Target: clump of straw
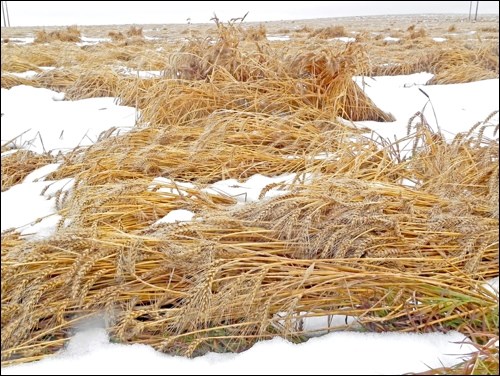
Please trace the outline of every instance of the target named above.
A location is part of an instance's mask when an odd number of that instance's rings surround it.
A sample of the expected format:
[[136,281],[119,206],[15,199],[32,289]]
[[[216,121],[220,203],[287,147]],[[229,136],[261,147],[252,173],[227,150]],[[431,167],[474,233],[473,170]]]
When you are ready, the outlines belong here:
[[328,27],[320,28],[313,31],[309,33],[309,37],[316,37],[322,39],[328,39],[340,37],[344,37],[348,34],[343,26],[330,26]]
[[49,32],[42,30],[36,32],[35,43],[47,43],[56,41],[67,42],[81,42],[81,34],[79,30],[76,26],[69,26],[63,30],[57,30]]
[[[27,175],[38,168],[54,162],[55,158],[46,154],[41,155],[25,150],[19,150],[14,153],[7,156],[2,157],[1,166],[1,188],[2,192],[17,184],[22,182]],[[2,144],[2,150],[4,147]]]

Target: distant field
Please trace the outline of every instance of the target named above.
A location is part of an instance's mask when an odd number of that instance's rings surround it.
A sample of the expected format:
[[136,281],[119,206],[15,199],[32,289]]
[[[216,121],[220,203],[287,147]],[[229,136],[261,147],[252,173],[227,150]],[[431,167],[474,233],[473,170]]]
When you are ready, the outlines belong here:
[[[253,27],[263,24],[269,34],[293,34],[304,27],[315,29],[332,26],[341,26],[354,33],[371,32],[386,34],[388,37],[391,33],[404,32],[412,25],[425,28],[431,37],[443,37],[447,34],[452,34],[457,39],[468,39],[467,33],[471,31],[480,32],[492,39],[498,39],[498,15],[488,15],[480,16],[477,22],[469,22],[467,15],[399,15],[395,16],[365,16],[286,21],[244,22],[247,27]],[[206,24],[170,24],[160,25],[156,24],[132,25],[143,28],[145,35],[153,37],[179,39],[185,36],[186,31],[191,30],[202,33],[215,32],[213,23],[208,20]],[[91,37],[107,37],[110,31],[126,31],[131,25],[111,25],[93,26],[77,25],[84,35]],[[35,32],[43,28],[48,31],[59,29],[59,27],[52,27],[22,27],[2,28],[2,38],[9,37],[16,37],[34,36]],[[454,24],[455,30],[449,30]],[[480,29],[492,29],[484,32]],[[241,14],[234,17],[244,16]]]

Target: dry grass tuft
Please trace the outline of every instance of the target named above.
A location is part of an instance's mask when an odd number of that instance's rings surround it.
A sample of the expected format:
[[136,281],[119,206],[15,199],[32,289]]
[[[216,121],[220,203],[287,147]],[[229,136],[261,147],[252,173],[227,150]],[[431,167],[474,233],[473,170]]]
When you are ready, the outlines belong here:
[[498,47],[490,43],[483,43],[475,48],[452,49],[439,51],[433,59],[433,64],[435,76],[428,84],[445,84],[469,82],[481,80],[485,79],[498,78],[499,68]]
[[144,37],[143,32],[143,28],[141,27],[132,26],[126,31],[126,35],[129,37],[137,37],[142,38]]
[[67,42],[81,42],[81,34],[77,26],[69,26],[63,30],[57,30],[49,32],[42,30],[36,32],[35,43],[48,43],[56,41]]
[[116,96],[119,91],[119,84],[121,76],[110,68],[106,69],[102,69],[96,72],[89,70],[74,72],[77,75],[74,80],[71,77],[70,84],[64,88],[67,99],[79,99],[97,97],[111,97]]
[[120,42],[126,39],[126,37],[122,32],[118,31],[110,31],[108,34],[108,35],[111,39],[112,42]]
[[347,35],[347,33],[344,27],[342,26],[328,26],[330,27],[326,27],[318,29],[317,29],[309,33],[309,38],[316,37],[322,39],[328,39],[332,38],[343,37]]
[[494,33],[498,33],[498,27],[483,27],[479,29],[481,32]]
[[423,28],[419,28],[421,29],[408,29],[409,35],[407,36],[411,39],[425,38],[427,35],[427,31]]
[[330,108],[341,117],[355,121],[360,120],[393,121],[393,116],[378,109],[375,105],[352,80],[353,75],[367,70],[367,57],[359,44],[348,44],[343,48],[337,51],[333,49],[323,49],[300,54],[291,61],[290,70],[296,77],[305,79],[298,85],[301,95],[308,104],[323,109]]
[[244,39],[248,41],[258,41],[265,40],[267,32],[265,27],[262,23],[257,27],[250,27],[245,29],[244,32]]

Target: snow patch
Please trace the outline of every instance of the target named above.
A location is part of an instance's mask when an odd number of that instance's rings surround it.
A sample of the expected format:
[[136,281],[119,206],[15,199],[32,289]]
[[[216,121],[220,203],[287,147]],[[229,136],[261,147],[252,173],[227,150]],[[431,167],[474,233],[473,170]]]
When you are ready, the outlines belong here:
[[340,41],[345,43],[354,42],[356,41],[356,38],[352,37],[338,37],[334,38],[328,39],[328,41]]
[[187,222],[191,221],[195,214],[192,212],[188,210],[182,209],[176,209],[178,210],[173,210],[168,213],[167,215],[156,221],[153,225],[153,226],[165,223],[165,224],[172,223],[183,222]]
[[[250,349],[239,354],[225,353],[211,353],[192,359],[160,353],[149,346],[138,344],[131,345],[110,343],[104,328],[92,328],[76,334],[71,340],[65,349],[54,355],[37,362],[6,367],[2,367],[2,374],[8,375],[25,374],[45,374],[49,375],[76,374],[145,374],[158,375],[165,374],[166,369],[175,370],[175,374],[204,374],[215,375],[238,374],[257,374],[261,375],[276,374],[343,374],[347,375],[366,374],[402,374],[410,372],[421,372],[438,367],[448,367],[458,363],[476,349],[472,345],[464,343],[467,338],[458,332],[418,334],[414,333],[377,333],[335,332],[321,337],[311,338],[307,343],[295,344],[278,337],[257,343]],[[362,353],[362,361],[358,360]],[[332,363],[332,353],[335,359]]]
[[52,164],[48,164],[33,171],[24,178],[23,183],[31,183],[39,181],[43,181],[46,176],[53,172],[57,170],[61,164],[59,163],[54,163]]
[[268,35],[266,37],[268,41],[289,41],[290,39],[290,37],[286,35]]
[[[221,194],[232,197],[240,203],[245,203],[258,201],[261,193],[264,188],[270,184],[290,184],[297,178],[296,174],[287,174],[276,177],[269,177],[258,174],[255,174],[249,178],[246,182],[240,182],[235,179],[230,179],[219,181],[202,190],[202,191],[213,194]],[[275,197],[288,193],[288,190],[282,190],[274,187],[265,193],[264,197],[268,198]]]
[[[107,97],[85,99],[74,101],[58,101],[62,94],[48,89],[20,85],[7,89],[1,89],[1,105],[3,114],[1,125],[1,139],[2,143],[12,139],[16,147],[40,153],[51,151],[55,154],[59,151],[64,152],[70,151],[79,146],[88,146],[94,144],[101,133],[113,127],[117,128],[117,133],[123,133],[129,131],[135,125],[136,111],[133,107],[120,106],[115,103],[115,98]],[[29,103],[29,111],[26,110],[26,103]],[[20,125],[24,126],[20,130]]]
[[[57,213],[54,196],[59,189],[63,192],[72,188],[75,179],[69,178],[53,181],[45,181],[34,182],[34,177],[42,174],[39,170],[33,172],[31,177],[27,177],[28,182],[12,186],[11,188],[1,193],[1,231],[13,228],[16,228],[22,235],[26,235],[31,240],[37,240],[49,237],[55,232],[57,224],[61,218]],[[19,203],[30,210],[19,210]],[[45,169],[44,173],[55,166],[49,167],[45,166],[40,169]]]

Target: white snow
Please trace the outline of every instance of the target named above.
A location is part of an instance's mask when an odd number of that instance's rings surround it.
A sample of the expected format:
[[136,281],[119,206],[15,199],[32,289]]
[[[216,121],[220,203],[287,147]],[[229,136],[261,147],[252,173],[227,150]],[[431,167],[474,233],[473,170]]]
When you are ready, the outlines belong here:
[[9,38],[9,43],[22,44],[26,44],[33,43],[35,39],[34,37],[16,37],[12,38]]
[[153,78],[161,77],[163,75],[161,71],[154,70],[146,71],[140,71],[126,67],[118,67],[117,70],[120,73],[124,75],[133,76],[146,79]]
[[87,37],[83,36],[79,39],[81,40],[80,42],[76,42],[76,45],[79,46],[94,45],[103,42],[109,42],[112,40],[109,38],[99,38]]
[[54,94],[52,96],[52,100],[55,101],[63,101],[65,98],[65,93],[63,92],[54,92]]
[[72,374],[170,374],[206,374],[215,375],[238,374],[343,374],[347,375],[366,374],[398,374],[427,371],[431,367],[450,366],[458,362],[467,354],[476,350],[473,346],[465,343],[467,338],[458,332],[421,334],[338,332],[310,339],[307,343],[294,344],[280,338],[259,342],[248,350],[239,354],[223,354],[211,353],[192,359],[158,353],[149,346],[139,344],[125,345],[110,343],[104,328],[90,328],[77,333],[66,348],[58,354],[35,363],[6,367],[2,368],[2,374],[8,375],[23,374],[53,375]]
[[24,78],[29,79],[35,77],[38,73],[38,72],[31,70],[27,70],[29,71],[21,72],[10,72],[4,75],[9,75],[21,78]]
[[417,182],[404,178],[402,178],[400,183],[401,185],[412,188],[413,187],[415,187]]
[[39,181],[43,181],[46,176],[51,173],[55,171],[59,168],[60,164],[61,163],[52,163],[54,164],[49,164],[37,169],[33,171],[24,178],[23,183],[30,183]]
[[155,222],[152,226],[157,225],[164,223],[188,222],[191,221],[194,216],[194,213],[188,210],[182,209],[176,209],[178,210],[173,210],[163,217]]
[[400,41],[400,38],[398,38],[387,36],[389,37],[385,37],[384,40],[384,41],[389,42],[396,42]]
[[[28,79],[32,78],[39,74],[40,73],[32,70],[27,70],[29,71],[21,72],[9,72],[5,73],[5,75],[9,75],[21,78],[25,78]],[[56,69],[55,67],[38,67],[43,71],[48,71]]]
[[187,182],[183,182],[175,181],[171,179],[162,177],[155,177],[152,183],[149,187],[150,190],[155,190],[156,192],[173,194],[176,195],[187,196],[185,189],[191,189],[196,188],[194,184]]
[[[200,190],[206,193],[231,197],[241,204],[258,201],[262,190],[270,184],[289,184],[297,180],[303,181],[311,176],[307,174],[298,175],[296,174],[284,174],[280,176],[270,177],[259,174],[255,174],[243,182],[233,179],[221,180],[211,184],[207,187]],[[148,189],[161,193],[165,193],[184,196],[188,195],[185,189],[192,189],[196,187],[193,183],[175,181],[168,178],[156,177]],[[279,187],[273,187],[265,193],[264,197],[269,198],[279,196],[289,192]],[[320,152],[317,159],[325,159],[328,157]]]
[[266,37],[268,41],[286,41],[290,40],[290,37],[286,35],[277,35],[275,36],[269,35]]
[[[355,80],[358,84],[380,109],[390,113],[397,119],[393,122],[379,122],[369,121],[357,122],[357,124],[371,129],[384,137],[393,139],[394,135],[398,138],[406,137],[408,120],[416,113],[422,110],[426,120],[434,130],[441,129],[448,140],[452,140],[457,133],[468,131],[477,121],[482,121],[494,111],[499,111],[499,79],[493,79],[461,84],[437,85],[425,85],[433,76],[429,73],[419,73],[414,75],[400,76],[364,77],[365,86],[362,82],[362,78],[356,76]],[[493,129],[487,130],[484,135],[489,137]],[[492,120],[492,122],[498,121],[498,113]],[[428,98],[420,90],[424,91],[430,97]]]
[[[121,133],[128,131],[135,125],[136,113],[135,108],[116,105],[114,98],[109,97],[85,99],[74,101],[60,101],[60,93],[50,90],[22,85],[7,89],[1,88],[1,106],[3,115],[1,125],[1,143],[13,139],[16,146],[39,153],[51,151],[55,153],[59,150],[63,152],[69,151],[78,146],[92,145],[102,132],[114,127]],[[29,111],[25,106],[29,102]]]
[[355,42],[356,40],[356,38],[350,37],[338,37],[334,38],[328,39],[328,41],[340,41],[346,43],[351,42]]
[[359,329],[360,326],[355,317],[340,315],[319,315],[317,316],[307,312],[301,312],[292,316],[287,319],[285,312],[280,312],[276,314],[279,324],[286,328],[288,324],[292,331],[308,331],[304,335],[307,337],[315,337],[330,333],[340,328],[347,329]]
[[[277,184],[282,183],[289,184],[299,177],[295,174],[286,174],[275,177],[268,177],[260,174],[256,174],[249,178],[246,182],[240,182],[235,179],[226,179],[212,184],[207,188],[203,189],[202,191],[213,194],[218,194],[218,193],[235,198],[238,202],[243,203],[258,201],[262,190],[269,184]],[[286,190],[281,190],[276,187],[266,192],[265,197],[268,198],[274,197],[288,193]]]
[[103,38],[87,37],[83,36],[80,38],[82,42],[96,43],[108,41],[111,39],[107,38]]
[[446,38],[439,37],[436,37],[432,38],[434,41],[439,43],[443,42],[447,40]]
[[[52,169],[54,169],[54,165],[49,165],[33,172],[25,178],[25,182],[13,186],[9,189],[1,193],[1,231],[12,228],[17,228],[22,235],[26,235],[30,239],[41,239],[49,237],[54,233],[61,216],[56,214],[55,199],[54,195],[59,190],[65,191],[71,189],[74,179],[68,178],[55,181],[45,181],[33,182],[37,177],[41,177],[45,175]],[[18,210],[20,202],[26,210]],[[41,193],[48,185],[49,187],[42,195]]]
[[483,286],[486,290],[494,293],[498,298],[499,294],[499,278],[498,276],[490,280],[485,284]]
[[9,150],[5,152],[1,153],[1,158],[6,157],[10,155],[14,154],[20,150],[21,149],[13,149]]
[[[314,336],[321,335],[328,333],[328,328],[345,327],[349,327],[354,328],[356,323],[356,319],[351,316],[344,316],[337,315],[333,316],[321,316],[303,317],[302,322],[303,330],[312,332],[317,331]],[[303,312],[302,315],[306,315],[308,313]]]

